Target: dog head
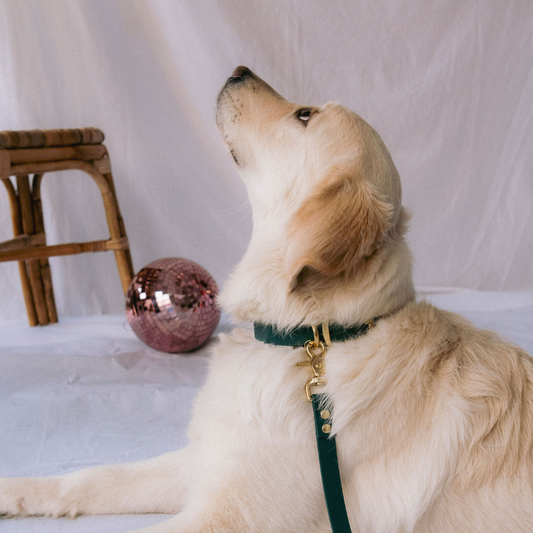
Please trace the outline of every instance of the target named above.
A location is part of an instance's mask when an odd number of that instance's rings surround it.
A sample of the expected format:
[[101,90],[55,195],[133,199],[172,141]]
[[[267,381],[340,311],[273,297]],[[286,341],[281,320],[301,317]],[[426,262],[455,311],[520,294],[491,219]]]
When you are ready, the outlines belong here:
[[271,258],[280,255],[279,262],[289,294],[316,292],[330,288],[332,283],[349,282],[366,271],[369,263],[374,263],[374,270],[378,269],[374,261],[386,240],[401,238],[404,216],[401,206],[401,188],[399,176],[388,150],[375,130],[355,113],[336,103],[315,106],[301,105],[289,102],[246,67],[237,67],[220,92],[217,104],[217,126],[247,188],[253,211],[254,232],[251,245],[255,253],[268,249]]

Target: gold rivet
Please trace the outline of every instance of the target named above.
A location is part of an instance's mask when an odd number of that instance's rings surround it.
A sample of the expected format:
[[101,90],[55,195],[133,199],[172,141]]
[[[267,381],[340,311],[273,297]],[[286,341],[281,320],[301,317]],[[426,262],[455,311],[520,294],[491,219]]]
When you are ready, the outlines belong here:
[[325,409],[321,411],[320,415],[322,419],[326,419],[330,418],[330,411],[326,409]]
[[330,424],[324,424],[322,427],[322,431],[327,434],[331,433],[332,428]]

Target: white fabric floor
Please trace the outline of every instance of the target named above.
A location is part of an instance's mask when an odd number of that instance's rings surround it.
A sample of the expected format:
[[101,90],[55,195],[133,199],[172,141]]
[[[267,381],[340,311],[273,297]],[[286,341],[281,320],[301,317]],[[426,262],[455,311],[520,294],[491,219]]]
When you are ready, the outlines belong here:
[[[186,430],[194,398],[206,375],[208,346],[188,355],[165,355],[145,347],[131,332],[122,314],[79,318],[64,318],[59,324],[30,329],[23,321],[0,323],[0,410],[3,426],[0,436],[0,476],[34,476],[58,474],[93,465],[112,462],[126,462],[148,458],[183,446],[187,443]],[[533,354],[533,293],[484,292],[436,293],[427,292],[425,297],[440,307],[461,313],[480,327],[496,330]],[[54,520],[41,518],[0,520],[0,533],[121,532],[143,527],[166,519],[161,515],[127,515]],[[223,322],[217,331],[229,329]]]

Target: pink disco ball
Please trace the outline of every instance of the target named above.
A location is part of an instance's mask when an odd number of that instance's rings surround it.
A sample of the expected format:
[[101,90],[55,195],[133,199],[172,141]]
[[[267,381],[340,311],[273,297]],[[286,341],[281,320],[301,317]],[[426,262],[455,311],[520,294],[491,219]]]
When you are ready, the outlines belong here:
[[219,291],[214,280],[206,270],[195,262],[181,258],[164,258],[151,263],[138,272],[131,282],[128,291],[126,301],[127,320],[140,340],[152,348],[167,353],[187,352],[201,345],[212,335],[219,321],[220,311],[214,300]]

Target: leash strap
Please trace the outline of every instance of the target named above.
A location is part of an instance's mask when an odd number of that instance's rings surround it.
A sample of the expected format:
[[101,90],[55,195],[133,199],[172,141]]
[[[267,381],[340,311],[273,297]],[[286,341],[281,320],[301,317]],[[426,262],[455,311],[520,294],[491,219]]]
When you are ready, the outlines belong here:
[[333,533],[351,533],[351,530],[348,518],[343,494],[338,462],[335,437],[330,435],[332,426],[331,415],[330,411],[325,407],[326,403],[326,395],[322,394],[313,394],[312,397],[319,461],[323,486],[327,509],[332,530]]

